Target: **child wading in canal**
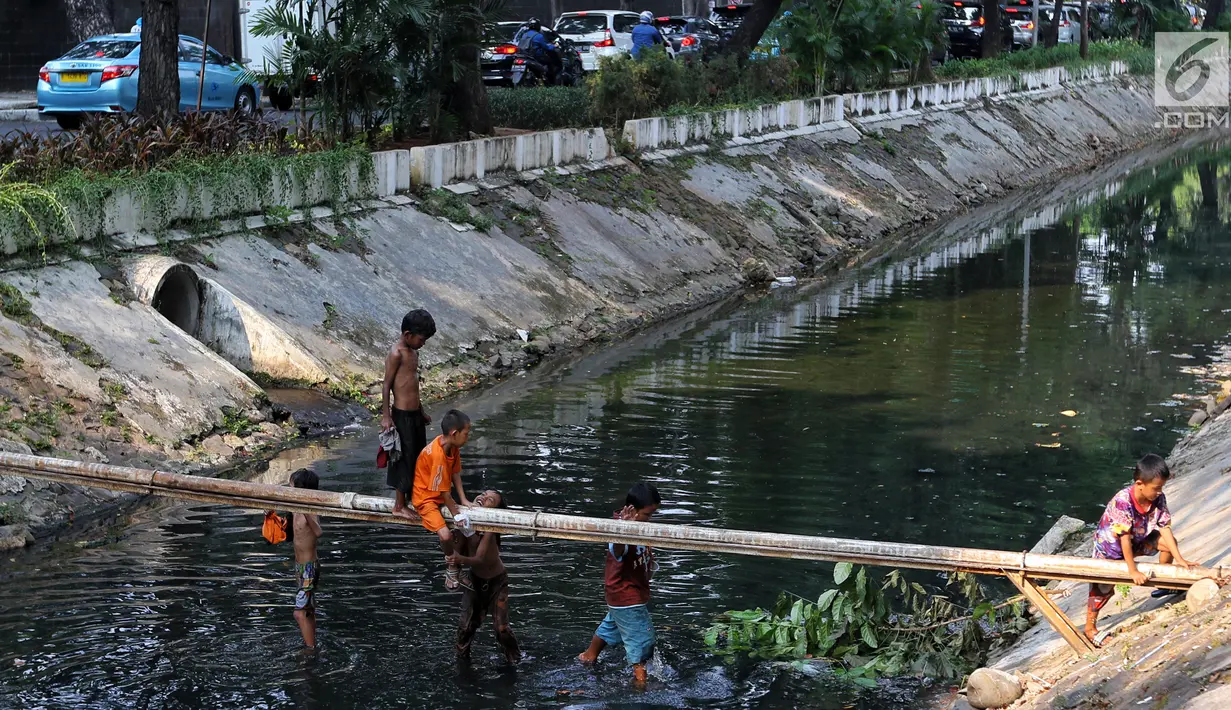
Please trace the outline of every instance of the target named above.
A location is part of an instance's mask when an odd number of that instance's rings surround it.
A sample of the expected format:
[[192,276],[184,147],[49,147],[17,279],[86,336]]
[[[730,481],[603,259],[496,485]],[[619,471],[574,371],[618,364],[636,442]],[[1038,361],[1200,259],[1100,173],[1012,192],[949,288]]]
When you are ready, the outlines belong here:
[[413,489],[415,461],[426,444],[426,426],[432,419],[421,408],[418,370],[419,366],[418,350],[437,332],[434,320],[426,310],[418,309],[407,313],[402,320],[401,335],[392,347],[386,359],[384,380],[382,390],[382,447],[388,441],[394,446],[392,451],[387,450],[387,484],[395,490],[394,515],[411,518],[406,499]]
[[[315,650],[316,640],[315,592],[319,578],[319,566],[317,560],[317,542],[322,533],[318,515],[291,512],[291,536],[295,553],[297,588],[295,597],[294,616],[299,627],[305,644],[309,650]],[[318,490],[319,482],[317,474],[309,469],[299,469],[292,474],[290,479],[292,487],[313,490]]]
[[[1134,557],[1158,554],[1160,564],[1174,564],[1187,569],[1198,565],[1183,558],[1170,526],[1171,518],[1163,488],[1171,475],[1165,459],[1152,453],[1142,458],[1135,466],[1132,485],[1116,494],[1107,505],[1096,530],[1093,556],[1098,559],[1124,560],[1135,584],[1144,585],[1148,578],[1137,568]],[[1099,613],[1115,592],[1112,585],[1091,584],[1089,593],[1085,634],[1093,643],[1097,634],[1096,622]],[[1157,597],[1165,596],[1171,592],[1158,590],[1152,594]]]
[[447,507],[453,515],[454,522],[466,538],[474,534],[468,518],[451,495],[451,489],[455,486],[462,505],[470,506],[471,502],[467,499],[462,486],[460,448],[467,443],[471,429],[470,417],[457,410],[449,410],[441,420],[442,435],[427,445],[418,456],[413,484],[412,505],[420,517],[424,527],[438,536],[446,561],[446,589],[456,590],[459,585],[457,561],[453,559],[454,549],[451,534],[440,512],[441,505]]
[[[456,645],[458,660],[469,660],[473,638],[487,613],[491,612],[493,629],[507,662],[516,663],[521,655],[517,641],[509,626],[508,603],[508,576],[500,554],[500,534],[489,532],[470,537],[455,538],[457,550],[450,563],[470,567],[470,581],[464,586]],[[473,499],[476,505],[487,508],[506,508],[502,493],[492,490],[486,490]]]
[[[650,582],[655,566],[652,550],[648,547],[613,544],[608,545],[605,564],[605,595],[608,612],[596,631],[588,649],[578,656],[583,663],[594,663],[605,646],[623,643],[627,662],[632,665],[636,684],[643,687],[647,678],[646,662],[652,656],[656,639],[647,604],[650,596]],[[627,494],[624,508],[615,514],[616,519],[647,522],[662,503],[657,488],[640,481],[632,487]]]

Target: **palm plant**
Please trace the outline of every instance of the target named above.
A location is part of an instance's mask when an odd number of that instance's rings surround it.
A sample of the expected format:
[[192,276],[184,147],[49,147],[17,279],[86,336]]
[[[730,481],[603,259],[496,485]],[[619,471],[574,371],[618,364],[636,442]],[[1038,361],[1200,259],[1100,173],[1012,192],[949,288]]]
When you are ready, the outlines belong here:
[[485,94],[479,75],[479,49],[485,17],[496,9],[496,0],[311,0],[305,0],[301,14],[299,0],[281,0],[257,14],[254,31],[257,35],[286,37],[279,55],[267,58],[270,81],[302,86],[310,73],[319,76],[318,92],[319,114],[324,128],[346,140],[358,132],[371,136],[388,122],[396,138],[420,129],[426,120],[436,137],[448,136],[459,125],[484,131],[490,130]]
[[854,90],[866,84],[887,85],[894,70],[906,67],[913,79],[929,74],[932,51],[943,44],[947,35],[939,16],[940,8],[933,0],[884,2],[876,0],[839,0],[832,8],[820,4],[795,5],[791,15],[784,20],[785,42],[788,54],[798,61],[801,72],[820,94],[831,82],[838,90]]

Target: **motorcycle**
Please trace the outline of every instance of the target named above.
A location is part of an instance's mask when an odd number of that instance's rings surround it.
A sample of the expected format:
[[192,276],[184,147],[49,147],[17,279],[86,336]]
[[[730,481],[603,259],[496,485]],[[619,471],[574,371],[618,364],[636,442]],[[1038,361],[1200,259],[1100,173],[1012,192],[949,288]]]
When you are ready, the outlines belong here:
[[553,85],[558,86],[571,86],[580,82],[583,72],[580,54],[572,42],[558,37],[555,41],[556,51],[560,54],[562,67],[553,81],[549,81],[548,67],[533,56],[530,52],[519,49],[516,54],[511,69],[510,81],[514,87],[524,86],[525,87]]

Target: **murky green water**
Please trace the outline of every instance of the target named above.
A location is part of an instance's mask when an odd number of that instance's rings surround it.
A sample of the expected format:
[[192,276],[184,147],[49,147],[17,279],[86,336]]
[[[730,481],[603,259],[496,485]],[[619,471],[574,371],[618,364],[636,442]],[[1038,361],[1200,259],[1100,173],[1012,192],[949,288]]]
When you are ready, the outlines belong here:
[[[1143,452],[1169,450],[1190,414],[1178,396],[1204,390],[1186,370],[1216,358],[1231,332],[1231,241],[1226,235],[1231,175],[1222,161],[1197,168],[1198,153],[1111,182],[1089,203],[1044,226],[1050,205],[1037,204],[983,230],[974,218],[827,283],[790,288],[712,309],[549,373],[535,373],[461,404],[480,419],[464,456],[468,488],[498,487],[515,506],[608,515],[631,482],[646,478],[661,488],[664,522],[1019,550],[1030,546],[1061,513],[1092,519]],[[20,559],[0,572],[0,707],[177,708],[570,707],[890,707],[901,688],[864,698],[759,664],[728,665],[702,652],[697,632],[717,611],[772,603],[781,589],[817,596],[830,574],[822,565],[664,551],[652,594],[666,670],[645,695],[630,694],[618,655],[591,672],[573,662],[603,614],[600,546],[509,538],[504,552],[513,578],[512,619],[528,659],[514,669],[500,669],[490,631],[480,632],[473,668],[459,669],[451,656],[458,598],[443,591],[435,542],[424,532],[325,520],[320,596],[322,656],[306,662],[290,612],[291,568],[286,551],[265,545],[255,515],[210,506],[164,505],[141,512],[119,542],[50,559]],[[327,488],[382,493],[383,474],[372,470],[370,432],[314,453]]]

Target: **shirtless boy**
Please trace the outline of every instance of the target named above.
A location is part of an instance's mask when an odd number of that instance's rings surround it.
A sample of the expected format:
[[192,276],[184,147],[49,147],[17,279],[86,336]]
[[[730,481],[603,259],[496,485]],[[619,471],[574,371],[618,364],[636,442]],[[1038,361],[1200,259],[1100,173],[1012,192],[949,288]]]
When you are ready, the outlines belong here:
[[[292,535],[296,566],[297,589],[295,599],[294,617],[299,627],[308,651],[315,651],[316,618],[315,613],[315,592],[319,577],[319,567],[317,561],[317,541],[322,533],[318,515],[292,513]],[[319,482],[317,474],[309,469],[299,469],[292,474],[290,479],[292,487],[313,490],[318,490]]]
[[[518,643],[510,628],[508,613],[508,576],[500,554],[500,534],[489,532],[469,537],[455,536],[456,552],[452,559],[452,564],[469,566],[470,570],[470,584],[464,587],[456,645],[458,660],[469,660],[472,640],[488,612],[491,613],[494,632],[508,663],[516,663],[521,657]],[[506,508],[503,495],[495,490],[485,490],[473,500],[474,505],[488,508]]]
[[401,335],[392,347],[386,359],[384,380],[382,390],[382,413],[381,430],[386,432],[395,427],[400,440],[401,456],[387,465],[387,484],[395,490],[393,514],[413,519],[413,515],[407,505],[407,498],[412,491],[415,465],[419,454],[426,445],[426,426],[432,419],[421,408],[418,370],[419,366],[418,350],[437,332],[433,317],[425,310],[415,309],[406,314],[402,320]]

